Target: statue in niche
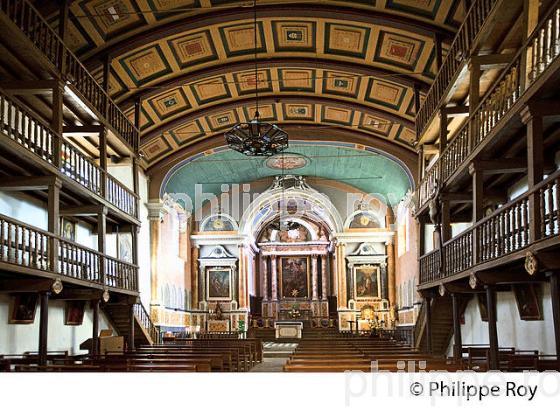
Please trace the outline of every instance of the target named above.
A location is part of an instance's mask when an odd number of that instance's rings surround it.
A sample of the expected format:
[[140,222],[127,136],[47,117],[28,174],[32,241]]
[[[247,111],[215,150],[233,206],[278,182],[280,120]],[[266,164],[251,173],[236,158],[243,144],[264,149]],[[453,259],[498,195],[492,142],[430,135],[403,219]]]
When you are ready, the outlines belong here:
[[320,241],[327,241],[328,239],[325,230],[321,227],[319,228],[318,237]]

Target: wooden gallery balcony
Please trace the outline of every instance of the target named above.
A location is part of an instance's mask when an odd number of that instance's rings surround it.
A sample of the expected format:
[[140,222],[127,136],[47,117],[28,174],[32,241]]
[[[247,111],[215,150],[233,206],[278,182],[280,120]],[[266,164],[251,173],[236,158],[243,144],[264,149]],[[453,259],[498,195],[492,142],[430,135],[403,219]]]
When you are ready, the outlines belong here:
[[[12,78],[2,78],[5,91],[10,86],[17,92],[22,92],[23,86],[27,95],[41,92],[50,87],[49,82],[56,82],[64,87],[64,100],[65,108],[72,112],[73,121],[82,125],[102,124],[106,128],[107,137],[116,150],[122,152],[137,153],[139,145],[139,131],[108,95],[108,81],[107,76],[102,87],[64,43],[59,35],[66,29],[60,25],[58,34],[31,4],[28,0],[0,0],[0,27],[2,31],[1,42],[4,62],[12,65],[6,73],[11,73]],[[37,111],[42,107],[36,103]]]
[[476,106],[472,108],[468,118],[452,137],[448,137],[449,141],[440,156],[424,174],[417,190],[417,215],[425,211],[437,188],[450,187],[457,184],[458,179],[468,176],[469,165],[486,149],[498,142],[512,137],[515,131],[511,125],[520,126],[520,112],[538,96],[551,95],[549,86],[558,84],[558,74],[560,67],[560,1],[555,1],[548,14],[544,18],[492,84]]
[[534,252],[560,246],[560,169],[533,188],[479,221],[462,233],[443,244],[442,249],[437,249],[420,257],[420,288],[428,288],[443,282],[451,281],[467,276],[471,273],[492,269],[504,264],[525,260],[528,251]]
[[12,154],[18,164],[27,163],[37,167],[43,172],[58,176],[70,190],[85,198],[89,197],[106,205],[113,213],[124,221],[132,223],[138,223],[138,196],[115,178],[101,168],[91,159],[86,156],[59,134],[52,130],[49,125],[13,98],[8,96],[0,89],[0,138],[2,142],[2,149]]
[[134,265],[106,255],[53,234],[0,214],[0,270],[27,274],[54,279],[59,278],[64,282],[90,287],[109,290],[134,295],[138,295],[138,267]]
[[[559,175],[552,155],[558,148],[560,108],[557,91],[560,79],[560,1],[551,1],[532,32],[516,51],[499,64],[500,68],[477,102],[466,111],[468,115],[460,127],[445,137],[447,141],[437,158],[425,172],[416,192],[416,216],[426,224],[429,206],[446,200],[448,226],[452,221],[471,222],[470,228],[450,240],[450,230],[443,234],[444,242],[441,248],[420,257],[420,287],[425,288],[467,276],[471,273],[491,269],[520,260],[528,253],[559,245],[560,194]],[[508,200],[507,190],[524,176],[528,176],[528,191],[512,200]],[[494,200],[490,213],[483,215],[482,200],[493,196],[499,198]]]

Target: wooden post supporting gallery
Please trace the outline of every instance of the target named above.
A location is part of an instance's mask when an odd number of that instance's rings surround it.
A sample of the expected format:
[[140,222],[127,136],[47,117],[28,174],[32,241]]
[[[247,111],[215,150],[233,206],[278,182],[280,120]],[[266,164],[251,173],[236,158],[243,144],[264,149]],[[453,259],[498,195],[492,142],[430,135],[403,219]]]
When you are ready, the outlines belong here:
[[461,360],[462,356],[462,340],[460,319],[459,296],[455,293],[451,293],[453,314],[454,344],[453,354],[455,360]]
[[128,350],[135,350],[135,321],[134,304],[130,304],[129,309],[129,324],[128,345]]
[[50,292],[40,292],[40,317],[39,330],[38,363],[41,366],[45,366],[47,363],[47,352],[48,330],[48,303]]
[[553,322],[555,337],[555,341],[556,355],[560,357],[560,281],[559,272],[552,272],[549,274],[550,278],[550,283],[551,301],[553,318]]
[[99,352],[99,313],[100,299],[95,299],[91,301],[93,313],[92,342],[92,347],[91,351],[93,356],[97,355]]
[[425,305],[426,319],[426,336],[427,344],[426,342],[427,353],[430,354],[432,353],[432,315],[431,308],[432,296],[426,296],[424,300]]
[[498,344],[496,308],[496,295],[493,286],[485,285],[487,303],[488,319],[489,343],[489,370],[498,370]]

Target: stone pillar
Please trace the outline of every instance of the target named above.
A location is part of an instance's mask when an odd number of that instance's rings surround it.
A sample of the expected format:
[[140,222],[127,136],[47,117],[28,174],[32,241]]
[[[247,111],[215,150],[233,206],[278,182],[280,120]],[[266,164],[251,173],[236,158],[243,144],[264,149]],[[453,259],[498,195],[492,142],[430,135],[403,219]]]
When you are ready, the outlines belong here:
[[338,298],[338,306],[343,308],[347,308],[347,297],[346,274],[345,251],[346,244],[342,243],[336,244],[337,275],[337,282],[338,286],[337,290]]
[[197,246],[193,246],[191,250],[191,279],[192,301],[192,309],[198,309],[199,302],[201,297],[199,290],[199,264],[200,248]]
[[317,255],[312,255],[311,258],[311,262],[312,284],[312,298],[314,301],[318,300],[318,270],[317,259]]
[[274,302],[278,300],[278,286],[277,279],[278,281],[277,266],[277,256],[272,255],[271,258],[271,292],[272,290],[271,298]]
[[148,218],[150,222],[150,243],[151,265],[151,306],[160,306],[159,295],[159,289],[158,272],[159,268],[158,257],[160,248],[161,230],[161,225],[165,211],[163,203],[158,197],[158,199],[150,200],[147,205],[148,211]]
[[239,251],[238,262],[238,307],[241,308],[246,307],[245,280],[247,274],[245,254],[245,250],[243,244],[238,247]]
[[395,260],[394,243],[390,242],[386,244],[387,260],[387,268],[388,290],[388,298],[390,307],[396,306],[396,295],[395,272]]
[[261,267],[260,271],[260,275],[262,282],[262,291],[263,301],[268,301],[268,257],[261,254],[260,257],[260,267]]
[[328,254],[326,254],[321,256],[321,264],[322,284],[322,288],[321,297],[323,301],[327,301],[328,291]]

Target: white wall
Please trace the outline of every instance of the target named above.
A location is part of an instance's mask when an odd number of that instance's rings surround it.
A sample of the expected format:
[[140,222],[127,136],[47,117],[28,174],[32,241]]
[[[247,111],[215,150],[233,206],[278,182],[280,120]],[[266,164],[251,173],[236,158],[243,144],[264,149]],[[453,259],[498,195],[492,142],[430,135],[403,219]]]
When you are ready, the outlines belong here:
[[[543,354],[555,354],[554,333],[552,318],[550,287],[547,282],[543,287],[543,321],[525,321],[520,319],[515,299],[513,292],[497,292],[497,320],[498,342],[500,347],[515,347],[519,349],[538,350]],[[463,344],[488,344],[488,323],[481,320],[477,299],[476,297],[469,302],[465,311],[465,324],[461,326]],[[453,341],[451,341],[450,349],[452,349]]]
[[[51,300],[49,304],[48,335],[48,351],[62,350],[67,351],[71,354],[87,353],[79,350],[79,345],[92,336],[93,322],[93,312],[87,302],[82,326],[64,326],[64,302]],[[12,298],[6,294],[0,294],[0,354],[20,354],[26,351],[38,351],[40,307],[38,303],[34,324],[8,324],[10,312],[10,303]],[[100,312],[99,330],[111,328],[104,315]]]

